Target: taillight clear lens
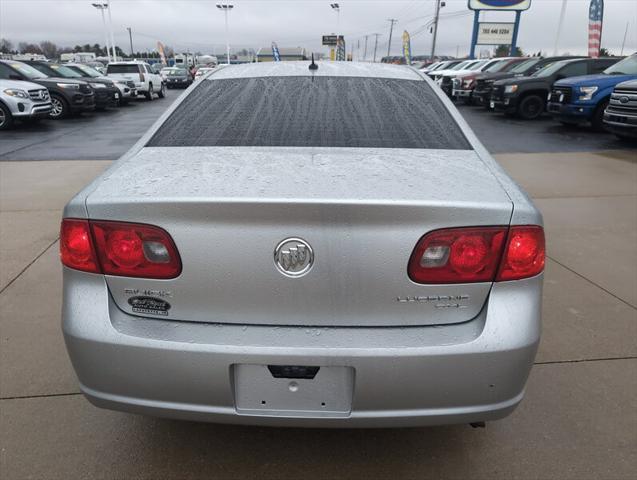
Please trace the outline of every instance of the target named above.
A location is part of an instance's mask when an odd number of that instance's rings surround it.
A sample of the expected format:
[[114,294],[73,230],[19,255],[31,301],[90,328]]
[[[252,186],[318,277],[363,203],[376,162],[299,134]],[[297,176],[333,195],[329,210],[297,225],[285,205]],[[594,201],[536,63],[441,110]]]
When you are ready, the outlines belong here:
[[88,272],[119,276],[126,276],[142,278],[168,279],[177,277],[181,272],[181,261],[177,250],[169,234],[159,227],[141,224],[105,221],[92,221],[76,219],[64,219],[61,228],[60,243],[61,261],[67,267]]
[[94,273],[100,273],[90,232],[89,224],[87,220],[72,219],[64,219],[61,225],[60,236],[60,254],[61,262],[67,267],[83,271]]
[[126,276],[142,278],[168,279],[177,277],[181,271],[181,261],[177,250],[169,234],[162,229],[154,226],[121,222],[101,221],[90,221],[92,232],[95,239],[97,254],[103,273],[109,275]]
[[538,226],[514,226],[510,228],[506,247],[502,262],[497,278],[498,281],[517,280],[534,276],[542,272],[544,268],[546,251],[545,246],[545,240],[543,228]]
[[503,249],[508,229],[507,227],[471,227],[447,229],[431,232],[423,237],[418,243],[410,259],[408,270],[409,277],[416,283],[429,284],[490,282],[495,279]]

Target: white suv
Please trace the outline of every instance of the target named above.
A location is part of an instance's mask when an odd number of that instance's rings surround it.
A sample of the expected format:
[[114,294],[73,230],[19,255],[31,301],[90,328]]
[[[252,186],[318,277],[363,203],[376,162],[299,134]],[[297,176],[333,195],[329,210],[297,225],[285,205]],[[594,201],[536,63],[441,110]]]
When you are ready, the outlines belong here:
[[24,81],[17,81],[0,79],[0,130],[5,130],[11,128],[16,119],[33,121],[47,117],[52,110],[52,106],[48,90],[44,87],[37,84]]
[[138,94],[143,94],[149,100],[153,100],[153,94],[157,93],[160,99],[165,97],[165,87],[161,77],[153,71],[149,64],[139,61],[130,61],[128,62],[114,62],[107,65],[107,76],[117,81],[133,81]]

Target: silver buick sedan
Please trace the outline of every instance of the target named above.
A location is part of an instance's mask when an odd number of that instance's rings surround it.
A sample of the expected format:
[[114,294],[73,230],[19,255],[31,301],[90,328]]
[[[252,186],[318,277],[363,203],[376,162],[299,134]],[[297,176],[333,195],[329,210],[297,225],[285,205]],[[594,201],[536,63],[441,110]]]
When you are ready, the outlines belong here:
[[61,259],[64,266],[63,333],[83,393],[96,406],[144,414],[215,422],[302,427],[385,427],[484,422],[507,416],[522,399],[540,337],[540,311],[545,249],[541,214],[525,194],[490,156],[446,97],[424,75],[413,68],[381,64],[285,62],[217,68],[181,96],[132,149],[67,204],[61,228]]

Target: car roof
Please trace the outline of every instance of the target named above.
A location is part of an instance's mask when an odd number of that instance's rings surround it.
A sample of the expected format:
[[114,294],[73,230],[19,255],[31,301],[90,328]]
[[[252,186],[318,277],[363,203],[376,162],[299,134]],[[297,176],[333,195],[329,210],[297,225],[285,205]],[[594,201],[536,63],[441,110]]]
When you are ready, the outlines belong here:
[[283,76],[366,77],[412,80],[419,80],[423,81],[423,77],[414,69],[408,66],[378,63],[348,62],[316,62],[318,70],[309,70],[310,61],[292,61],[290,62],[268,62],[233,65],[223,65],[216,68],[216,73],[209,77],[209,80]]

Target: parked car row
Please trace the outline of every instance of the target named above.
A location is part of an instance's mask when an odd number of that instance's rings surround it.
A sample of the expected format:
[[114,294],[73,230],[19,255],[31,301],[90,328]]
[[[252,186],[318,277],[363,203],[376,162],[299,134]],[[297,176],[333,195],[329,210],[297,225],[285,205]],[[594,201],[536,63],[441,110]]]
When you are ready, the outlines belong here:
[[70,63],[61,64],[44,61],[28,61],[0,60],[0,130],[11,128],[16,120],[29,121],[37,121],[43,118],[59,119],[84,112],[120,106],[140,95],[151,101],[156,94],[160,99],[165,97],[165,85],[161,78],[147,63],[138,61],[116,62],[108,64],[105,75],[90,66],[84,64]]
[[543,58],[539,57],[527,58],[514,57],[485,60],[451,60],[431,65],[424,70],[445,93],[454,99],[527,120],[535,119],[547,113],[563,124],[571,125],[590,124],[597,130],[606,129],[622,137],[635,137],[637,125],[637,90],[633,80],[637,80],[637,54],[624,58],[554,57]]

